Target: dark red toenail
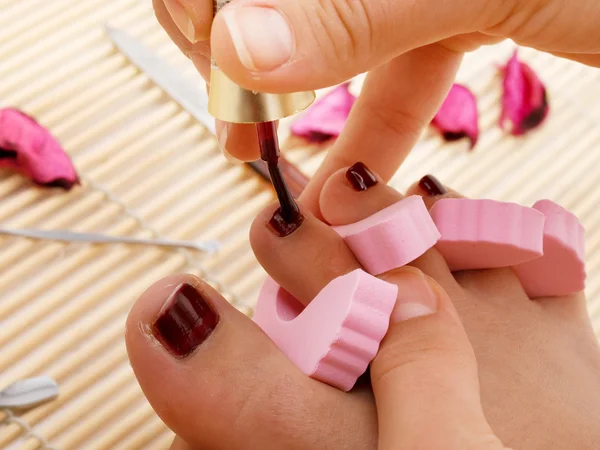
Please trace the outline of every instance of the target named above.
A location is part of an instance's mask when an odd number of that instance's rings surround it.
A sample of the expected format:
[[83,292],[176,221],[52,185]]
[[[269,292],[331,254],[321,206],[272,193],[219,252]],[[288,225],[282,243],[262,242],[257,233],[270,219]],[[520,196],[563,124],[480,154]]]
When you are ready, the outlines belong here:
[[285,237],[291,234],[297,230],[304,221],[304,216],[301,214],[295,217],[293,221],[287,222],[284,218],[281,213],[281,208],[277,209],[268,223],[267,226],[271,231],[279,237]]
[[219,316],[206,297],[190,284],[185,283],[179,286],[166,301],[152,327],[155,336],[169,352],[178,357],[184,357],[189,355],[207,339],[219,323]]
[[425,175],[419,182],[419,187],[430,196],[440,196],[446,194],[448,191],[439,180],[432,175]]
[[377,179],[372,172],[368,169],[366,165],[361,162],[358,162],[348,169],[346,173],[346,177],[352,186],[356,191],[365,191],[378,183]]

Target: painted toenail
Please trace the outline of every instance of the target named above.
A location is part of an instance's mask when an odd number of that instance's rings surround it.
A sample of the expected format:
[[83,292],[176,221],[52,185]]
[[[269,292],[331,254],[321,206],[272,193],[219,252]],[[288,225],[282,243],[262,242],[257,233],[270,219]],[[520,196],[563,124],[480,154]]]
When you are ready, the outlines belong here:
[[419,187],[430,196],[434,197],[443,195],[448,192],[444,186],[437,178],[432,175],[425,175],[419,182]]
[[217,312],[212,306],[209,299],[190,284],[185,283],[178,286],[167,299],[152,326],[153,334],[170,353],[177,357],[186,357],[202,344],[212,333],[219,322],[219,316]]
[[361,162],[358,162],[347,170],[346,175],[347,180],[348,180],[353,188],[357,191],[365,191],[378,183],[377,179],[373,173],[369,170],[365,164]]
[[279,237],[285,237],[290,235],[296,231],[300,227],[304,220],[304,216],[300,214],[295,220],[291,222],[287,222],[283,217],[281,213],[281,208],[278,208],[275,212],[270,220],[267,225],[267,228],[273,233]]

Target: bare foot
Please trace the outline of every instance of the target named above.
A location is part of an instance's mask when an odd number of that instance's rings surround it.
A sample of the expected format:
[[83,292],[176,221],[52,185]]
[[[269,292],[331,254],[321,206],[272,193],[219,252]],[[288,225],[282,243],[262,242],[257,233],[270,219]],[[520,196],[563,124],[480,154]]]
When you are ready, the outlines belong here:
[[[160,417],[181,437],[174,449],[337,449],[365,450],[377,448],[377,426],[375,404],[367,383],[346,394],[304,376],[285,358],[265,335],[206,285],[193,277],[182,276],[160,281],[142,296],[130,313],[127,330],[127,343],[131,362],[143,390]],[[517,449],[600,449],[600,352],[586,312],[583,295],[530,301],[510,269],[451,273],[441,255],[434,248],[412,264],[439,283],[448,293],[459,312],[476,353],[485,413],[493,429],[505,445]],[[333,230],[307,213],[301,227],[282,239],[267,226],[276,208],[272,206],[259,215],[252,227],[251,238],[256,255],[269,274],[305,305],[332,279],[359,267],[358,261]],[[343,170],[330,177],[321,194],[321,210],[326,220],[335,225],[355,222],[401,199],[401,195],[381,182],[356,191]],[[156,327],[165,303],[172,304],[183,282],[192,285],[182,294],[196,298],[196,292],[209,304],[199,309],[213,318],[198,320],[205,325],[192,342],[188,329],[178,340],[184,344],[174,349],[169,343],[157,338]],[[177,328],[169,318],[163,325],[177,335]],[[428,195],[417,186],[410,189],[412,194]],[[380,277],[396,283],[393,271]],[[441,197],[426,196],[429,207]],[[183,305],[192,303],[179,297]]]
[[[461,317],[477,357],[484,409],[490,423],[505,445],[518,449],[600,449],[600,351],[588,317],[584,295],[529,300],[515,274],[509,269],[458,272],[451,275],[437,251],[430,251],[413,264],[440,283],[449,293]],[[326,220],[333,225],[347,224],[368,216],[402,198],[396,191],[381,182],[365,191],[356,191],[347,180],[345,171],[339,171],[328,180],[321,194],[321,209]],[[460,197],[456,192],[442,193],[447,189],[430,177],[410,188],[406,195],[422,195],[429,209],[437,200],[446,197]]]

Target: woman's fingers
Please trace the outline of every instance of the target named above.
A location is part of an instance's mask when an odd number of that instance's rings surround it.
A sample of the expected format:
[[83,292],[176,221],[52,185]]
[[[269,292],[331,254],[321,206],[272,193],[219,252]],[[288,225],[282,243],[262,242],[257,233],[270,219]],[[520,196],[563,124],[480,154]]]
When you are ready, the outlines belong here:
[[459,450],[468,449],[495,450],[504,448],[492,431],[483,414],[480,397],[476,360],[471,346],[455,309],[448,295],[441,286],[416,268],[404,267],[390,273],[386,279],[398,285],[399,289],[398,299],[390,320],[390,327],[371,366],[371,379],[377,406],[379,429],[379,449],[436,449]]
[[[439,45],[432,45],[408,53],[374,70],[369,76],[362,93],[348,121],[346,130],[330,151],[324,163],[311,182],[304,197],[306,206],[318,214],[318,195],[321,186],[331,173],[358,160],[362,160],[379,172],[384,179],[389,179],[408,154],[444,99],[451,85],[463,55]],[[226,156],[245,161],[257,159],[259,155],[258,142],[253,126],[217,123],[217,139]],[[154,0],[157,17],[171,37],[192,60],[204,78],[208,82],[210,48],[205,40],[194,44],[188,41],[174,23],[162,0]],[[213,50],[223,44],[213,40]]]
[[[440,41],[457,36],[481,32],[477,39],[453,40],[449,46],[460,51],[471,49],[473,44],[508,37],[522,44],[568,56],[600,54],[600,38],[597,26],[600,15],[595,0],[573,2],[567,6],[561,0],[552,0],[543,2],[527,0],[501,1],[467,0],[410,2],[354,0],[309,0],[301,2],[282,0],[235,0],[217,14],[213,22],[213,2],[209,0],[153,0],[162,25],[182,48],[206,41],[212,35],[214,55],[220,67],[237,83],[249,89],[267,92],[287,92],[319,88],[336,84],[358,74],[379,66],[408,51]],[[575,58],[595,64],[598,59],[586,56]]]
[[[168,9],[165,0],[152,0],[153,6],[156,17],[159,23],[174,42],[186,56],[191,57],[192,54],[201,55],[208,57],[210,56],[210,21],[208,22],[209,27],[206,31],[206,38],[193,41],[188,38],[189,33],[186,28],[184,33],[173,18],[175,7],[171,5],[171,9],[173,13]],[[194,8],[199,14],[202,10],[202,18],[194,19],[199,22],[206,22],[205,17],[209,17],[207,12],[210,11],[210,16],[212,19],[212,2],[209,0],[187,0],[187,4],[193,3],[198,5]],[[178,0],[172,0],[173,3]]]
[[[349,166],[357,161],[363,161],[387,180],[394,174],[416,143],[425,127],[432,119],[449,91],[463,56],[440,45],[431,45],[407,53],[374,70],[368,75],[359,98],[352,111],[342,134],[328,153],[323,164],[312,178],[302,197],[305,205],[318,216],[318,196],[323,183],[336,169]],[[258,159],[259,153],[255,135],[247,135],[236,126],[239,137],[234,140],[227,139],[227,150],[233,157],[244,160]]]
[[[184,7],[190,10],[193,17],[200,17],[208,11],[212,14],[212,1],[208,0],[187,0],[180,3],[176,0],[154,0],[153,2],[156,16],[159,22],[179,48],[192,62],[206,83],[210,83],[210,43],[207,36],[204,40],[193,42],[184,33],[174,19],[183,20],[179,14]],[[216,137],[220,148],[227,159],[231,162],[251,161],[258,159],[259,155],[258,139],[254,125],[244,124],[233,124],[215,120]],[[197,30],[204,30],[207,26],[204,22],[198,21]],[[209,33],[210,27],[210,22],[208,22],[208,28],[206,32]],[[211,10],[205,10],[207,4]]]
[[370,1],[366,0],[310,0],[298,2],[283,0],[235,0],[216,15],[211,32],[214,56],[218,64],[233,81],[247,88],[267,92],[289,92],[320,88],[333,85],[381,65],[406,52],[458,34],[468,33],[484,27],[506,7],[500,2],[459,0],[452,2],[430,0],[423,2],[397,2],[393,0]]
[[213,16],[213,2],[210,0],[164,0],[164,5],[170,16],[173,23],[179,31],[191,44],[201,41],[209,40]]
[[225,122],[216,119],[216,133],[219,146],[224,155],[230,162],[253,161],[260,158],[260,154],[256,126],[252,124],[237,124]]
[[[155,284],[136,302],[127,320],[126,341],[131,364],[145,395],[162,419],[190,448],[215,449],[280,449],[365,448],[366,440],[375,434],[372,408],[357,396],[349,396],[305,376],[286,358],[260,329],[207,285],[193,276],[183,275],[170,277]],[[344,446],[346,434],[357,441],[356,447]],[[181,442],[177,442],[182,449],[187,447]]]
[[[377,2],[336,0],[297,2],[281,0],[235,0],[218,14],[212,27],[212,49],[219,66],[236,82],[249,89],[267,92],[288,92],[329,86],[362,72],[386,65],[395,57],[436,42],[437,51],[425,55],[427,72],[420,70],[417,63],[408,58],[409,64],[393,76],[372,82],[384,96],[366,93],[356,108],[356,127],[352,119],[344,134],[306,192],[307,206],[314,207],[320,186],[332,172],[356,159],[356,152],[369,156],[371,166],[387,179],[405,158],[425,124],[430,120],[442,101],[456,70],[447,68],[443,59],[435,58],[440,50],[461,52],[509,37],[519,42],[592,65],[599,65],[600,44],[594,0],[579,1],[565,9],[559,0],[540,3],[526,0],[510,1],[442,2],[434,0],[402,4],[389,0]],[[173,40],[192,60],[206,79],[210,44],[208,40],[213,16],[212,0],[153,0],[158,19]],[[218,138],[227,155],[240,160],[255,160],[259,154],[256,139],[249,127],[230,125],[219,128]],[[398,85],[404,86],[407,97],[387,91]],[[424,80],[427,76],[437,84],[430,90]],[[406,73],[408,81],[403,83],[401,76]],[[376,161],[390,161],[379,167]],[[399,142],[392,141],[388,135],[393,135]]]
[[[320,88],[332,85],[379,66],[408,51],[456,36],[479,31],[493,37],[509,37],[520,43],[547,51],[584,54],[600,54],[600,33],[597,26],[600,15],[596,0],[584,0],[567,4],[560,0],[537,1],[525,0],[502,1],[470,0],[441,1],[435,0],[398,2],[393,0],[370,1],[366,0],[309,0],[298,2],[283,0],[235,0],[216,15],[212,28],[213,50],[217,63],[237,83],[250,89],[268,92],[286,92]],[[467,41],[458,48],[462,51],[472,48],[472,41]],[[456,40],[452,45],[461,44]]]
[[462,54],[451,51],[439,45],[431,45],[407,53],[372,71],[368,76],[360,96],[352,110],[342,134],[328,153],[324,162],[311,180],[302,197],[305,205],[318,214],[318,199],[323,183],[338,169],[350,166],[360,160],[381,176],[384,181],[389,180],[413,148],[424,129],[436,113],[451,87],[462,58]]

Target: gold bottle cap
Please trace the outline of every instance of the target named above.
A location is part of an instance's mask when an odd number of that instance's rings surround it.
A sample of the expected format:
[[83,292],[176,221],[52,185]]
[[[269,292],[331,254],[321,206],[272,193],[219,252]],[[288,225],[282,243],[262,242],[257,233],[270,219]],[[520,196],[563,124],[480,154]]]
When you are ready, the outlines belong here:
[[312,104],[315,99],[315,92],[311,91],[286,94],[257,93],[242,88],[235,84],[221,71],[213,65],[211,72],[208,108],[210,114],[217,119],[233,123],[257,123],[278,120],[295,114],[305,109]]

